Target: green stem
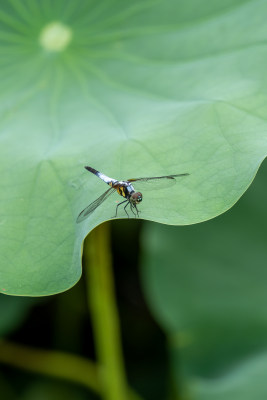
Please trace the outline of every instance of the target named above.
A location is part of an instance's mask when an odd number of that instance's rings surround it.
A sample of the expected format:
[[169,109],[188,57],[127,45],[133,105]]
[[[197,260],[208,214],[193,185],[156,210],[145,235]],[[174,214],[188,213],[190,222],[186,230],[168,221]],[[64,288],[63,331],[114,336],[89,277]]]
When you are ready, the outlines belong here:
[[115,299],[115,292],[112,271],[112,266],[110,244],[110,228],[108,222],[99,226],[92,231],[86,241],[84,248],[84,257],[88,286],[88,301],[91,312],[93,325],[96,349],[100,366],[100,374],[99,378],[101,382],[103,400],[119,400],[138,399],[139,397],[129,391],[126,379],[126,375],[124,367],[118,314]]
[[[101,383],[99,377],[99,369],[94,362],[88,360],[82,357],[57,351],[51,351],[22,345],[10,342],[6,340],[0,340],[0,362],[11,366],[20,368],[24,370],[42,374],[50,377],[63,379],[69,381],[85,386],[97,394],[101,395]],[[130,395],[129,400],[143,400],[130,389]]]
[[25,370],[71,381],[85,386],[98,394],[100,392],[100,388],[97,371],[95,364],[81,357],[61,352],[44,350],[21,345],[9,342],[5,340],[0,340],[0,362],[21,368]]

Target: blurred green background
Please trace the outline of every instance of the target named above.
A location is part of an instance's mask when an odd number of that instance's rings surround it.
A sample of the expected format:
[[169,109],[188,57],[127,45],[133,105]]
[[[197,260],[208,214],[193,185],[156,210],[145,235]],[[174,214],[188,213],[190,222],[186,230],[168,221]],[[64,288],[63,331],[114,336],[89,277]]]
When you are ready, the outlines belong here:
[[[225,400],[264,399],[267,393],[266,373],[267,319],[266,233],[265,228],[267,188],[265,184],[267,176],[267,165],[265,161],[252,185],[236,205],[225,214],[204,223],[186,227],[173,227],[141,221],[112,221],[112,249],[117,301],[121,326],[123,347],[127,373],[130,384],[145,400],[182,399],[201,399]],[[1,296],[1,311],[0,328],[3,336],[13,342],[48,349],[54,349],[82,355],[94,360],[95,354],[91,323],[87,309],[84,278],[73,289],[59,295],[38,299]],[[2,395],[12,399],[51,398],[80,399],[99,398],[88,390],[77,385],[27,372],[2,364],[0,382]]]

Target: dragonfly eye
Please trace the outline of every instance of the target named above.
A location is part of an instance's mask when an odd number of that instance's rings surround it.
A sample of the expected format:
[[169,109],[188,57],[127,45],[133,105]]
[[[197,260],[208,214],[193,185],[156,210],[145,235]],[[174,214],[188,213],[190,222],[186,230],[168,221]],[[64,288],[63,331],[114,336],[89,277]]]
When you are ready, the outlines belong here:
[[142,193],[138,192],[136,192],[131,195],[133,196],[131,196],[134,203],[140,203],[142,200]]

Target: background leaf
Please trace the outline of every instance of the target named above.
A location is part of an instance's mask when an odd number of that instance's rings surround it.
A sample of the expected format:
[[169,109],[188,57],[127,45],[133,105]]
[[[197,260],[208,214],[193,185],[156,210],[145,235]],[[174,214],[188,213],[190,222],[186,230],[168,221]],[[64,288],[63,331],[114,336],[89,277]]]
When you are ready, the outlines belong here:
[[187,227],[172,227],[148,224],[143,234],[143,248],[145,255],[143,262],[143,282],[150,306],[164,330],[168,332],[171,357],[177,388],[189,391],[193,400],[212,399],[216,400],[243,399],[255,398],[259,399],[264,398],[267,390],[266,382],[263,378],[266,374],[267,295],[266,286],[266,230],[263,222],[267,217],[265,204],[267,196],[266,185],[267,167],[265,163],[251,188],[234,208],[222,216],[204,223]]
[[1,316],[0,325],[0,336],[2,337],[13,331],[19,327],[28,315],[31,307],[40,301],[37,299],[24,298],[12,296],[13,297],[8,297],[1,295],[0,298],[0,312]]
[[267,9],[266,1],[229,1],[208,3],[203,1],[169,1],[149,0],[130,3],[122,1],[57,1],[53,4],[46,1],[17,2],[10,0],[0,7],[0,45],[1,155],[0,159],[1,193],[0,292],[21,295],[47,295],[65,290],[76,283],[81,274],[80,255],[83,239],[90,230],[113,215],[115,204],[110,202],[97,211],[82,225],[76,226],[75,220],[79,212],[106,189],[105,184],[82,169],[88,164],[117,179],[189,172],[190,176],[180,182],[170,191],[157,191],[152,194],[145,194],[141,209],[143,218],[174,225],[191,224],[212,218],[230,208],[248,187],[266,153],[266,58],[265,43],[267,34],[265,17]]

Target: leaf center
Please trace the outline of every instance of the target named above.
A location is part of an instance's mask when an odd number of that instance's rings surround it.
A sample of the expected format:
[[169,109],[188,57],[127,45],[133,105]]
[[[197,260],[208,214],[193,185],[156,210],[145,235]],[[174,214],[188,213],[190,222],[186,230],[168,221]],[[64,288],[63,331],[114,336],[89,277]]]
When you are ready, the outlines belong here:
[[39,39],[40,43],[46,50],[54,52],[59,52],[65,50],[71,41],[72,37],[72,30],[67,26],[58,21],[54,21],[45,26],[41,32]]

